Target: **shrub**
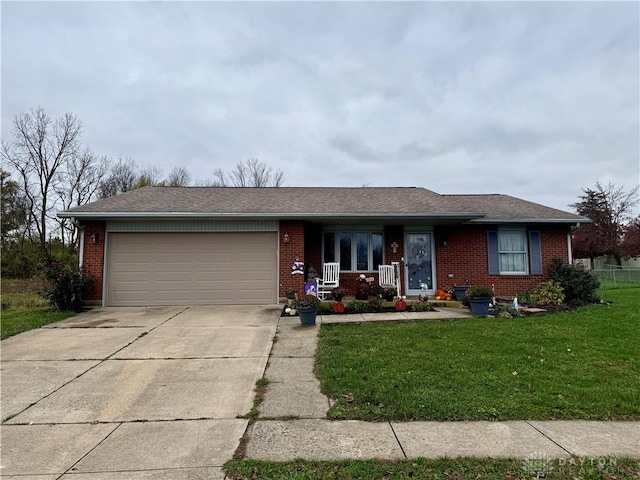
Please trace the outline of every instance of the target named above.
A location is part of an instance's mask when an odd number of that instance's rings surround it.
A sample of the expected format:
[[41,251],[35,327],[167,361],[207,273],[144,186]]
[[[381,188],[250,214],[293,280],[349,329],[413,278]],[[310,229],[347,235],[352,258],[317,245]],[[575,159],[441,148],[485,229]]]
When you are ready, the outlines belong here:
[[372,312],[374,313],[383,311],[383,303],[381,299],[377,297],[369,300],[367,304],[366,308],[368,312]]
[[588,303],[593,303],[599,301],[596,292],[599,287],[599,281],[596,276],[587,270],[581,265],[577,264],[569,265],[561,259],[557,258],[553,260],[549,270],[549,275],[552,280],[556,282],[562,287],[566,301],[576,301]]
[[534,287],[530,293],[530,299],[534,304],[541,305],[560,305],[564,302],[565,296],[563,292],[563,288],[559,284],[552,280],[549,280]]
[[366,312],[367,308],[367,303],[357,301],[355,300],[351,300],[345,307],[345,312],[350,313],[361,313]]
[[524,315],[517,310],[509,306],[499,304],[494,306],[489,309],[489,314],[495,317],[504,318],[514,318],[521,317]]
[[318,308],[318,314],[323,315],[329,314],[333,313],[333,308],[331,303],[328,303],[324,302],[320,304]]
[[45,274],[48,281],[48,284],[43,294],[58,310],[65,311],[80,311],[88,294],[92,291],[95,285],[95,279],[83,277],[78,268],[63,264],[62,262],[52,262],[45,267]]
[[531,298],[531,292],[530,290],[526,290],[524,291],[520,291],[516,293],[516,296],[518,300],[519,304],[528,305],[532,304],[533,302]]
[[413,312],[417,312],[434,311],[434,309],[431,305],[426,302],[416,302],[411,305],[410,310]]

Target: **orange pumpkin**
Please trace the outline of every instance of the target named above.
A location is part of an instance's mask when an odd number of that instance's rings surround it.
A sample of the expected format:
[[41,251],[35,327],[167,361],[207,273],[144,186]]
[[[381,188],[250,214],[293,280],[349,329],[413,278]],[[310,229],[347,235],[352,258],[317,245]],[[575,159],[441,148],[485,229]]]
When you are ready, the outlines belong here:
[[437,288],[436,295],[437,297],[441,297],[445,296],[445,291],[443,289],[439,288],[438,290]]
[[448,301],[452,300],[452,295],[450,294],[446,294],[445,299]]
[[397,302],[396,300],[395,307],[396,311],[405,311],[407,307],[407,305],[405,301],[403,300],[398,300]]

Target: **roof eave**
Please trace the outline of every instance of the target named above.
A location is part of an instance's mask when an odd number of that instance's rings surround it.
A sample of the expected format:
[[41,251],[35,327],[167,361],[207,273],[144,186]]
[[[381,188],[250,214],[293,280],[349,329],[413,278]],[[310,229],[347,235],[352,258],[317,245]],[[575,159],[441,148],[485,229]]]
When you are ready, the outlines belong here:
[[521,224],[525,223],[529,224],[533,223],[560,224],[570,224],[591,223],[592,221],[586,217],[580,218],[527,218],[505,219],[482,217],[484,218],[475,219],[471,220],[470,223],[479,224]]
[[340,218],[345,219],[405,218],[410,219],[451,219],[466,221],[481,218],[484,214],[468,212],[436,213],[412,213],[392,212],[358,213],[339,212],[333,213],[309,213],[303,212],[293,213],[289,212],[273,213],[235,213],[213,212],[202,213],[188,212],[100,212],[78,211],[63,211],[56,214],[60,218],[93,219],[98,220],[125,219],[156,219],[160,218],[179,219],[240,219],[253,218],[276,219],[316,219],[320,220]]

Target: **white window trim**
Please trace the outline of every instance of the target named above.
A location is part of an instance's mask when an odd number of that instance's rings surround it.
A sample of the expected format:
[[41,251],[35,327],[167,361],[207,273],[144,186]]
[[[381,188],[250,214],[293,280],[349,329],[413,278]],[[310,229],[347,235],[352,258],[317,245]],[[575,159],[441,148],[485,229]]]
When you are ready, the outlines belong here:
[[[529,245],[528,236],[526,228],[512,228],[508,229],[498,229],[498,260],[500,275],[529,275]],[[502,252],[500,249],[500,235],[503,233],[522,233],[524,240],[524,252]],[[524,264],[526,269],[523,271],[511,272],[513,271],[503,271],[502,268],[501,255],[509,253],[524,254],[525,258]]]
[[[325,233],[334,233],[334,250],[336,258],[334,261],[340,263],[340,233],[351,233],[351,264],[352,268],[348,270],[339,270],[345,273],[369,273],[377,271],[373,265],[373,249],[372,234],[380,234],[382,238],[382,264],[385,260],[384,233],[382,230],[375,228],[357,228],[353,229],[337,228],[323,229],[322,238],[322,263],[327,263],[324,257],[325,251]],[[356,233],[368,233],[368,270],[357,270],[357,258]]]

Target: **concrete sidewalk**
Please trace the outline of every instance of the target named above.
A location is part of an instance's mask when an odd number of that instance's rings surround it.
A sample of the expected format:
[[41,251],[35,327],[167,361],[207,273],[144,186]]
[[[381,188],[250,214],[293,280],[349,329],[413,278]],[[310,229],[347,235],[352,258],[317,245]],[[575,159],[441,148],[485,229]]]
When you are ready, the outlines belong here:
[[[334,421],[325,419],[331,401],[321,393],[319,381],[313,373],[318,327],[300,327],[298,317],[282,317],[280,321],[265,376],[270,382],[256,422],[249,427],[248,458],[278,461],[285,461],[300,458],[312,460],[337,460],[375,458],[393,460],[418,457],[436,458],[468,456],[502,458],[561,458],[573,455],[590,456],[627,456],[640,459],[640,422],[557,421],[457,422],[386,422]],[[338,323],[380,321],[404,321],[414,318],[450,319],[470,316],[467,309],[440,309],[436,312],[339,315],[319,317],[318,323]]]

